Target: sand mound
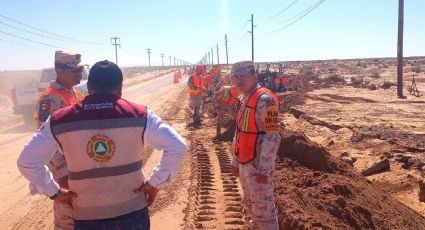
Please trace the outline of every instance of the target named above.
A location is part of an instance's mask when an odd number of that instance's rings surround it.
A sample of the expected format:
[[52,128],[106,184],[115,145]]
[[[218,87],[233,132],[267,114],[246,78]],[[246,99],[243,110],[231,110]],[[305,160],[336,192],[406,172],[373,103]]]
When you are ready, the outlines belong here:
[[275,181],[275,191],[280,227],[282,229],[425,229],[425,218],[424,218],[369,182],[362,176],[354,171],[349,165],[331,156],[327,151],[311,141],[304,134],[283,132],[281,145],[279,151],[279,156]]

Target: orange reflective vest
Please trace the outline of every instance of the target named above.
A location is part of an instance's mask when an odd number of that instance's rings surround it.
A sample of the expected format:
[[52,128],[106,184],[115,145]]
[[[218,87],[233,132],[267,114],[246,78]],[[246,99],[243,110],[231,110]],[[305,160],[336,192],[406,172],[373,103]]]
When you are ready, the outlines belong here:
[[78,103],[84,99],[84,95],[80,92],[76,90],[76,95],[74,96],[69,93],[70,92],[63,91],[53,88],[49,86],[40,94],[37,100],[36,105],[36,110],[33,116],[38,123],[39,119],[39,109],[41,100],[42,100],[48,95],[52,94],[56,95],[61,98],[61,100],[65,102],[66,105],[70,105],[73,104]]
[[264,131],[259,132],[255,119],[255,113],[257,102],[261,95],[266,94],[272,95],[277,106],[279,105],[279,100],[276,94],[272,93],[269,89],[262,87],[255,90],[249,98],[243,111],[242,112],[240,117],[238,116],[240,108],[240,104],[238,107],[236,113],[236,123],[238,132],[236,134],[235,151],[235,155],[237,155],[240,163],[245,164],[251,162],[255,157],[257,153],[256,148],[256,144],[259,134],[265,134]]
[[201,91],[202,85],[201,80],[197,74],[194,74],[193,77],[194,85],[198,88],[195,88],[189,87],[189,92],[190,96],[201,95]]
[[212,84],[213,80],[211,75],[205,75],[204,78],[204,84],[207,89],[211,84]]
[[240,94],[236,87],[234,86],[232,86],[226,89],[225,87],[224,96],[223,94],[220,98],[219,96],[218,102],[222,105],[227,107],[231,107],[235,106],[239,102],[239,98],[238,97]]

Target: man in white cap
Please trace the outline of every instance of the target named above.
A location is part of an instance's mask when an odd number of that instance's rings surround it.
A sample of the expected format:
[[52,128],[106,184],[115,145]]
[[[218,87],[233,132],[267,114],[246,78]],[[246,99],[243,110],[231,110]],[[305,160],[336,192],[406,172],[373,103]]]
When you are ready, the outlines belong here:
[[[38,127],[47,120],[50,115],[57,110],[66,106],[77,103],[83,100],[84,95],[75,88],[74,86],[80,83],[82,76],[83,64],[81,64],[81,54],[65,50],[60,50],[55,52],[55,62],[56,80],[51,82],[49,87],[46,88],[39,96],[36,103],[36,112],[34,113],[34,117],[37,123]],[[58,183],[61,188],[68,189],[68,171],[64,156],[57,151],[47,165],[53,175],[54,180]],[[64,203],[54,202],[53,208],[54,218],[54,226],[56,230],[69,229],[73,229],[72,214],[72,207]],[[32,194],[40,193],[35,186],[31,183],[30,188]]]
[[273,183],[273,177],[275,170],[275,161],[280,142],[279,127],[279,101],[276,95],[267,89],[258,84],[254,64],[252,61],[243,61],[232,65],[231,75],[235,85],[242,95],[240,104],[237,109],[236,118],[236,131],[233,143],[234,151],[234,156],[232,160],[232,171],[235,176],[239,176],[244,195],[244,202],[247,212],[251,216],[253,225],[262,230],[270,230],[279,229],[278,225],[276,211],[274,202]]

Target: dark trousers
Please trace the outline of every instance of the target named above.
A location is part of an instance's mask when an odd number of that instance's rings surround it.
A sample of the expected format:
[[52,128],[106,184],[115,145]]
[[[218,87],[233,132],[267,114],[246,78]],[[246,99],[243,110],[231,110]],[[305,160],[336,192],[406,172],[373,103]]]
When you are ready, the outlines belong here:
[[115,217],[115,218],[95,220],[74,220],[74,230],[150,230],[150,222],[148,208],[146,208],[121,216]]

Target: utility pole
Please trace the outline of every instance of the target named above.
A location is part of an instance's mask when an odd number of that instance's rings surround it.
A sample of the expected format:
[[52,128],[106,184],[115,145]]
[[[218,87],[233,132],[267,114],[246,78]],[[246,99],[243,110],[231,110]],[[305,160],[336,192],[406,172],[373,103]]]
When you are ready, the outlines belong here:
[[213,47],[211,47],[211,65],[215,65],[214,64],[213,58],[214,60],[213,55]]
[[219,48],[217,43],[216,48],[216,50],[217,54],[216,52],[217,58],[217,64],[220,65],[219,56]]
[[208,66],[211,62],[210,59],[211,61],[210,56],[210,52],[208,52],[208,64],[207,62]]
[[147,50],[148,55],[148,59],[149,67],[151,66],[150,63],[150,58],[151,50],[149,47]]
[[169,56],[169,66],[171,66],[171,56]]
[[113,46],[114,44],[115,48],[116,64],[117,65],[118,65],[117,50],[117,46],[121,47],[120,40],[120,38],[118,37],[112,37],[111,40]]
[[164,54],[161,54],[162,62],[162,66],[164,66]]
[[226,67],[228,70],[228,48],[227,44],[228,42],[227,38],[227,34],[225,34],[225,41],[226,55]]
[[403,35],[404,15],[404,0],[399,0],[398,24],[398,35],[397,56],[397,94],[399,98],[405,98],[405,96],[403,96]]
[[253,13],[251,16],[251,20],[248,21],[251,21],[251,32],[250,30],[252,41],[252,61],[254,61],[254,28],[253,17]]
[[176,57],[174,57],[174,66],[176,66]]

